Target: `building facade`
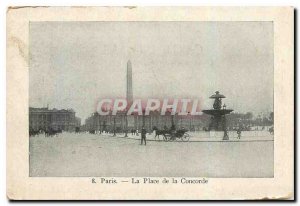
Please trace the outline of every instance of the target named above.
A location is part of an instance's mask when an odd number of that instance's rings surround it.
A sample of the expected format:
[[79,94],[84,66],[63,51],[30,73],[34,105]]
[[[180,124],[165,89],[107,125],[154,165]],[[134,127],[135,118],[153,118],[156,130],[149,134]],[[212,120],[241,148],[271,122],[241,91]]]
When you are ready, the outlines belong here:
[[119,112],[115,115],[99,115],[97,112],[92,114],[89,118],[86,119],[84,127],[84,130],[89,131],[104,132],[111,132],[111,134],[114,130],[117,132],[125,132],[126,130],[129,132],[132,130],[141,130],[143,125],[148,132],[152,132],[155,127],[158,129],[170,129],[173,123],[177,129],[182,128],[187,129],[191,131],[196,131],[203,130],[204,127],[207,127],[210,118],[206,115],[200,115],[196,116],[190,115],[186,115],[182,116],[178,115],[173,115],[167,112],[166,115],[162,115],[157,111],[153,111],[155,112],[150,112],[150,114],[146,116],[144,115],[137,115],[127,116],[125,112]]
[[29,128],[34,131],[38,131],[40,130],[44,131],[52,129],[57,131],[59,130],[72,132],[75,131],[75,127],[80,127],[80,122],[81,122],[80,118],[76,117],[75,115],[75,111],[71,109],[63,109],[59,110],[54,108],[55,109],[41,108],[36,108],[30,107],[29,110]]

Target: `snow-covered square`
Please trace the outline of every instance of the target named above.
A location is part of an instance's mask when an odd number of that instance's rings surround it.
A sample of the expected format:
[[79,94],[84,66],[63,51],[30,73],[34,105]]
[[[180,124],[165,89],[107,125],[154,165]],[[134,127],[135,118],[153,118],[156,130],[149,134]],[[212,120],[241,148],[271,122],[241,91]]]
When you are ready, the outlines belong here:
[[230,138],[228,142],[217,136],[207,136],[209,133],[192,133],[189,142],[176,141],[170,142],[154,140],[154,134],[147,136],[147,145],[140,145],[140,136],[132,136],[131,133],[127,139],[122,133],[113,138],[112,134],[64,133],[51,137],[46,137],[42,134],[34,137],[30,137],[30,176],[69,177],[77,177],[81,176],[88,177],[110,176],[119,177],[182,177],[266,177],[273,177],[274,158],[273,160],[274,144],[273,136],[265,132],[263,137],[253,132],[253,136],[243,136],[239,141],[233,134],[229,133]]

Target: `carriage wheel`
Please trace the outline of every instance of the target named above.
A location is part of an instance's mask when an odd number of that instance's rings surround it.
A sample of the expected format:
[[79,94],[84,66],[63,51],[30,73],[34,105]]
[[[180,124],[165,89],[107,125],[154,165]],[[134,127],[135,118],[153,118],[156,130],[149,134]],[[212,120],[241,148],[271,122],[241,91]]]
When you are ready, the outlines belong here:
[[170,135],[166,135],[166,139],[168,139],[165,141],[172,141],[172,136]]
[[169,141],[177,141],[177,139],[175,135],[171,135],[169,139]]
[[189,141],[190,137],[191,136],[187,133],[185,133],[181,138],[181,140],[185,142]]
[[167,134],[166,136],[163,137],[163,139],[165,142],[169,141],[168,138]]

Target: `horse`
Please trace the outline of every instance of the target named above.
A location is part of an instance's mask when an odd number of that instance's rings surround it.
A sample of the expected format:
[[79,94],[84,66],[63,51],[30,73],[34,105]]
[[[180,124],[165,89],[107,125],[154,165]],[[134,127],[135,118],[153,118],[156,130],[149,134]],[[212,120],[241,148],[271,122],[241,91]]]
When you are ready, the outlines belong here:
[[60,133],[62,133],[62,130],[61,129],[57,130],[55,130],[51,128],[45,131],[45,137],[49,137],[56,136]]
[[155,141],[157,136],[159,140],[159,135],[163,135],[164,140],[166,140],[166,135],[167,131],[165,130],[159,130],[157,127],[153,127],[153,131],[155,131]]
[[203,127],[203,131],[208,132],[210,131],[209,128],[205,127]]
[[29,136],[34,136],[39,134],[39,133],[38,129],[37,131],[33,129],[29,129]]
[[131,134],[132,136],[136,134],[136,130],[135,129],[131,129]]

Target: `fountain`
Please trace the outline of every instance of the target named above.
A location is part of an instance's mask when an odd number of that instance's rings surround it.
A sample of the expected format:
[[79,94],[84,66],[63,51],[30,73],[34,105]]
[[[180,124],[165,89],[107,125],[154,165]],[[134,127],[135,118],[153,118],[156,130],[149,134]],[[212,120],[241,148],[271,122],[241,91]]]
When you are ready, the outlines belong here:
[[234,110],[230,109],[226,109],[226,105],[224,104],[222,107],[222,99],[226,97],[218,92],[220,91],[216,91],[214,95],[210,96],[211,99],[214,99],[213,109],[206,110],[202,110],[203,113],[213,116],[211,117],[211,121],[209,127],[209,131],[213,129],[217,131],[224,131],[223,140],[229,140],[229,137],[227,131],[226,119],[226,115],[232,112]]

